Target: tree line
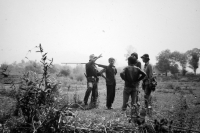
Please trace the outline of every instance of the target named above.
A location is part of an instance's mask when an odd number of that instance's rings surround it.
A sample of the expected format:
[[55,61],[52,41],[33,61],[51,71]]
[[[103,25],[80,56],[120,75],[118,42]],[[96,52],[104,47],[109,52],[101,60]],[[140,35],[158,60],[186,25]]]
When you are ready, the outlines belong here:
[[[155,68],[159,70],[161,72],[166,74],[167,77],[167,73],[170,72],[173,74],[180,73],[184,76],[187,72],[186,68],[188,67],[192,69],[195,75],[196,75],[196,72],[199,67],[199,61],[200,53],[200,49],[196,48],[194,48],[194,49],[186,51],[185,53],[180,53],[182,52],[176,51],[172,52],[168,49],[161,51],[156,58],[157,62],[155,66]],[[178,68],[181,67],[181,69]]]
[[[25,72],[32,71],[38,74],[42,74],[43,70],[42,70],[43,68],[41,63],[36,61],[37,60],[33,61],[31,60],[27,61],[21,60],[21,62],[16,62],[16,61],[10,64],[6,63],[1,64],[1,65],[0,69],[2,70],[6,68],[7,68],[6,73],[8,75],[20,75],[24,73]],[[66,65],[53,64],[52,67],[49,68],[48,71],[51,74],[56,74],[58,76],[62,76],[69,77],[71,79],[75,79],[79,81],[82,81],[84,78],[84,73],[85,69],[83,65],[78,65],[75,67],[74,68]]]

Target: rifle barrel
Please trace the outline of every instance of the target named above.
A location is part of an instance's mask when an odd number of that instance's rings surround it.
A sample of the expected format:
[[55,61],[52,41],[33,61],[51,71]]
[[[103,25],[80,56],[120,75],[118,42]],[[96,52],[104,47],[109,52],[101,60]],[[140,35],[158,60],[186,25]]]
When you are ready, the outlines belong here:
[[60,63],[63,64],[87,64],[85,63]]

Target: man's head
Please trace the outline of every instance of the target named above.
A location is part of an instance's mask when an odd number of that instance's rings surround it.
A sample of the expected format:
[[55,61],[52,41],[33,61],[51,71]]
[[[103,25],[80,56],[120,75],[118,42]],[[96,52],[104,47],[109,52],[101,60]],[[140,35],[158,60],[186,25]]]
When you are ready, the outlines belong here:
[[92,53],[89,57],[89,61],[94,61],[97,57],[93,54]]
[[114,66],[115,60],[115,59],[111,57],[111,58],[108,59],[109,64],[113,66]]
[[136,58],[135,58],[131,56],[128,58],[128,65],[134,65],[136,62]]
[[137,59],[138,59],[138,54],[135,52],[130,55],[134,57]]
[[144,63],[145,61],[145,63],[149,61],[150,59],[148,54],[145,54],[142,56],[141,57],[143,61]]

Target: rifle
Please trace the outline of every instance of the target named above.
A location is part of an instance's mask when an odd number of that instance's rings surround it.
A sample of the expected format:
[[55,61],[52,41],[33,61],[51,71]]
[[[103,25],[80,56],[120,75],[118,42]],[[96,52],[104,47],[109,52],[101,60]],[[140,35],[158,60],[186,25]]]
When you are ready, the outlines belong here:
[[[86,63],[60,63],[63,64],[88,64]],[[106,81],[107,79],[102,73],[101,75]],[[99,66],[101,64],[98,64],[94,63],[94,64]],[[84,72],[84,74],[87,79],[87,76]],[[102,66],[104,66],[103,64]]]
[[[88,64],[86,63],[60,63],[63,64]],[[102,57],[102,54],[98,55],[100,56],[94,58],[94,62],[98,59]],[[96,64],[96,63],[95,62],[95,64]]]
[[88,64],[86,63],[60,63],[63,64]]

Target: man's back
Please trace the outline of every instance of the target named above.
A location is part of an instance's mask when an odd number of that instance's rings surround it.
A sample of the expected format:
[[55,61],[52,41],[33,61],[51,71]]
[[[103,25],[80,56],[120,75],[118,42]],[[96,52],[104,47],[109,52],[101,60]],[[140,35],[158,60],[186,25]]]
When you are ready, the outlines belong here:
[[128,87],[133,87],[139,82],[140,78],[140,73],[142,76],[143,77],[147,75],[139,68],[135,66],[127,66],[124,70],[120,75],[123,80],[125,80],[125,86]]
[[137,82],[138,78],[139,78],[140,72],[141,70],[137,67],[133,66],[129,66],[125,68],[125,80],[131,82]]

